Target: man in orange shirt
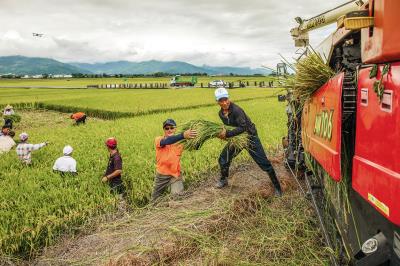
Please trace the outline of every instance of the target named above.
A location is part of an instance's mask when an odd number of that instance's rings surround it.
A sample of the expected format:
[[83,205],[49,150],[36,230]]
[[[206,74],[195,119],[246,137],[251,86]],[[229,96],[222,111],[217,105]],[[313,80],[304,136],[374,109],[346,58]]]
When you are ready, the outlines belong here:
[[168,187],[171,186],[171,194],[178,194],[182,192],[184,188],[180,170],[180,158],[183,151],[183,145],[176,143],[184,139],[194,138],[198,133],[194,130],[189,129],[179,135],[175,135],[176,129],[176,122],[172,119],[167,119],[163,124],[164,136],[155,137],[156,159],[156,173],[154,189],[152,195],[152,200],[154,200],[161,196]]
[[73,114],[70,116],[70,118],[75,120],[77,126],[78,125],[81,123],[85,124],[86,116],[86,114],[82,112],[78,112]]

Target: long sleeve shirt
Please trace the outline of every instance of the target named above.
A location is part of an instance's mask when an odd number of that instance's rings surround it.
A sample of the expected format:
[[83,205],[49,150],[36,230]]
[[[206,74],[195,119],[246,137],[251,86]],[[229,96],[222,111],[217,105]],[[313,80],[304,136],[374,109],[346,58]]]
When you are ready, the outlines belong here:
[[176,178],[180,178],[181,174],[180,158],[182,154],[183,150],[183,145],[175,142],[183,139],[183,133],[178,135],[168,137],[160,136],[155,138],[156,160],[156,170],[159,174],[172,176]]
[[179,141],[184,139],[184,137],[183,133],[179,133],[181,134],[175,135],[168,137],[163,138],[160,142],[160,147],[164,147],[164,146],[173,144]]
[[47,145],[45,144],[47,143],[33,144],[25,143],[21,143],[16,147],[16,151],[17,155],[22,162],[28,164],[32,163],[31,162],[31,152],[35,150],[38,150]]
[[231,126],[236,128],[226,131],[226,137],[228,138],[233,137],[240,134],[244,132],[246,132],[250,135],[257,135],[257,131],[255,125],[246,114],[243,110],[242,108],[232,102],[231,102],[228,110],[228,114],[227,116],[224,114],[222,108],[219,112],[219,116],[222,121],[225,125]]

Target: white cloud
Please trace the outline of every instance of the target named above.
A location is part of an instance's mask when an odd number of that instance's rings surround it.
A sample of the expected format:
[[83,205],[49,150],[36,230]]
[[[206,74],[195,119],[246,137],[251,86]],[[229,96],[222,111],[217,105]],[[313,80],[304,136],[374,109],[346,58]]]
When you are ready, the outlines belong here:
[[[221,0],[217,1],[201,0],[195,2],[182,0],[148,0],[144,1],[130,0],[51,0],[24,1],[20,0],[0,0],[1,5],[0,12],[0,55],[18,55],[50,57],[63,61],[100,62],[115,60],[141,61],[154,59],[159,60],[181,60],[196,64],[243,66],[259,67],[262,63],[273,67],[280,59],[278,52],[290,59],[296,49],[289,33],[290,28],[295,26],[294,17],[299,16],[306,18],[344,2],[344,0],[321,1],[313,0],[292,1],[288,0],[275,1],[271,0]],[[311,35],[312,41],[319,42],[328,31],[326,29]],[[32,32],[45,33],[42,38],[32,37]]]

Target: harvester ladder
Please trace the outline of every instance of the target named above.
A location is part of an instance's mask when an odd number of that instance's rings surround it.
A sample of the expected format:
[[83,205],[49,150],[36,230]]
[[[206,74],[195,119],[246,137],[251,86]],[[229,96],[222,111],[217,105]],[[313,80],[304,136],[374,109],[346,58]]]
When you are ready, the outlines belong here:
[[356,103],[357,97],[356,84],[354,74],[356,72],[350,72],[346,71],[344,76],[343,85],[342,99],[343,107],[343,121],[347,120],[348,116],[349,117],[356,112]]

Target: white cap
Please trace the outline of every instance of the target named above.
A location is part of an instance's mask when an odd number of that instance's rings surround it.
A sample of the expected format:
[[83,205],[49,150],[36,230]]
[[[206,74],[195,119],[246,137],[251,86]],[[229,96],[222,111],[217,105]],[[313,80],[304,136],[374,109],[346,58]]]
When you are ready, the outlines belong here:
[[68,155],[72,154],[73,150],[73,148],[69,145],[65,146],[63,149],[63,153],[64,155]]
[[28,139],[29,135],[25,132],[24,132],[20,134],[19,137],[21,141],[26,141]]
[[218,102],[221,98],[229,98],[229,94],[227,90],[224,88],[222,87],[215,90],[215,97]]

